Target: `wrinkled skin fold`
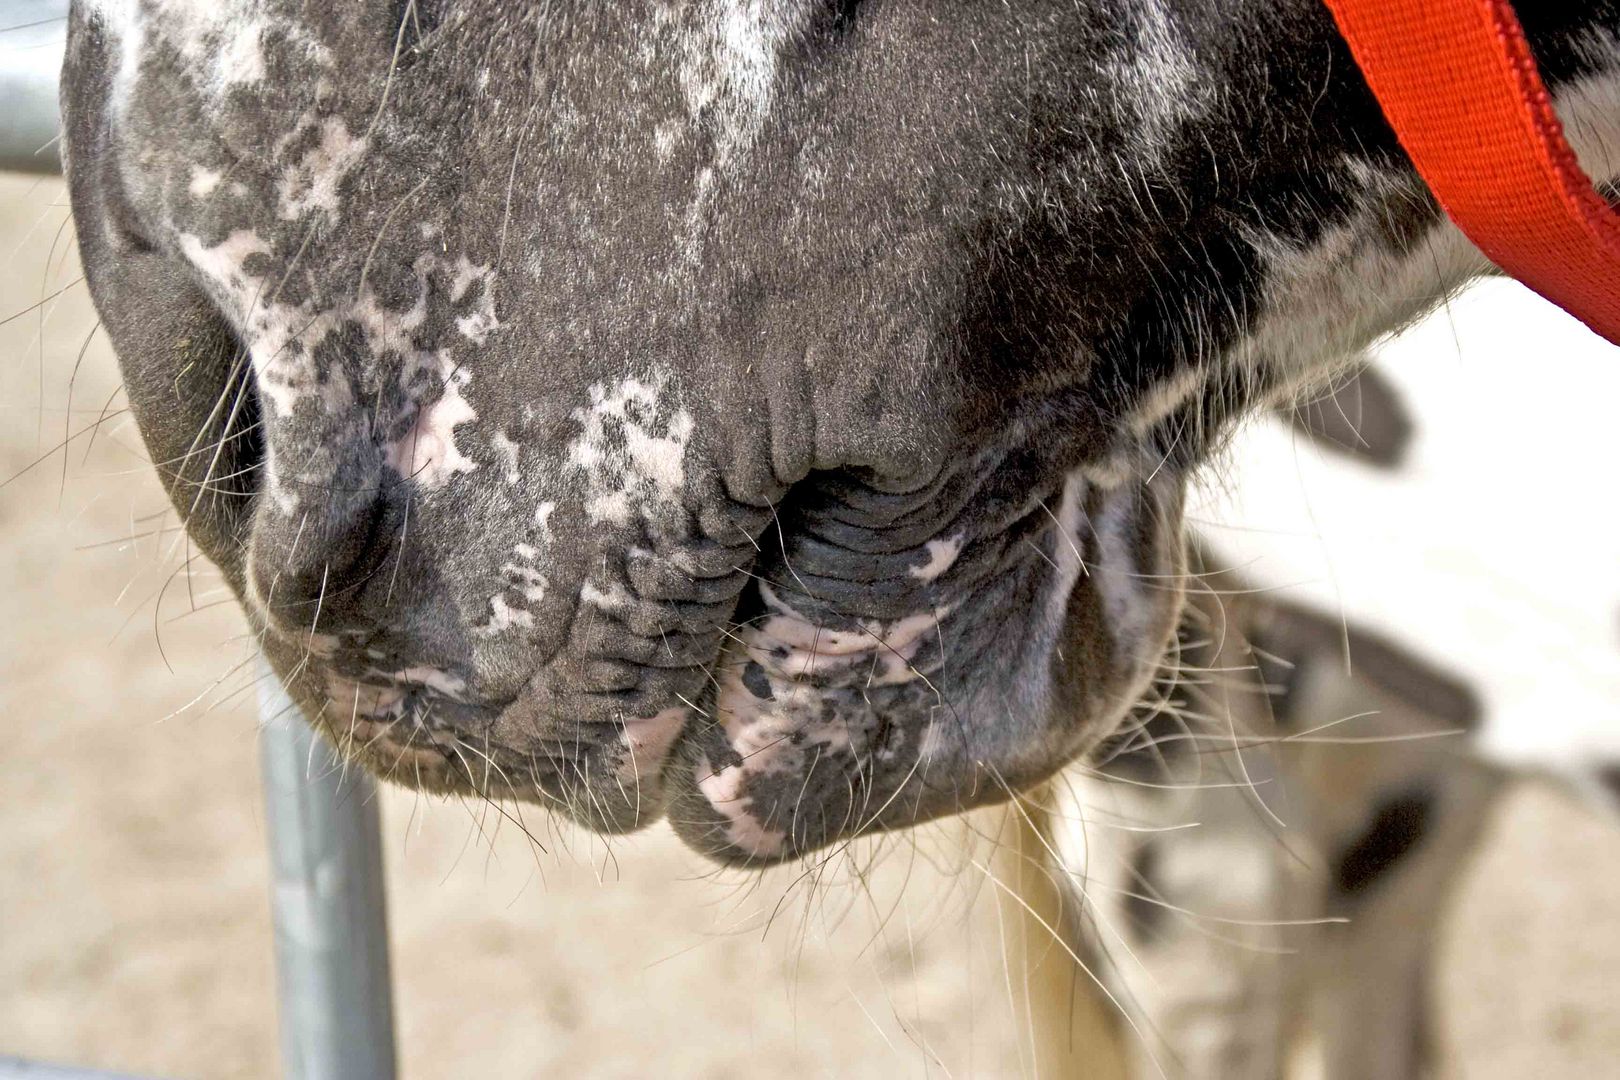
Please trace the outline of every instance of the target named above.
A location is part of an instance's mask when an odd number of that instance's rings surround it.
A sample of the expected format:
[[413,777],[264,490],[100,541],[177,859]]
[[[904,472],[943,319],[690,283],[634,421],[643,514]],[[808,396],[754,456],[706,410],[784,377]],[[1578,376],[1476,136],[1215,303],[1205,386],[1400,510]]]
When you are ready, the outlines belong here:
[[[1181,606],[1183,489],[1235,420],[1335,367],[1482,269],[1417,184],[1316,0],[959,4],[899,0],[558,4],[106,0],[74,7],[64,81],[65,157],[85,269],[152,458],[198,547],[224,571],[296,701],[345,752],[400,783],[544,802],[601,831],[633,830],[666,814],[689,845],[724,862],[765,863],[1004,798],[1080,758],[1115,731],[1153,678]],[[1551,86],[1607,86],[1615,5],[1554,5],[1523,14]]]

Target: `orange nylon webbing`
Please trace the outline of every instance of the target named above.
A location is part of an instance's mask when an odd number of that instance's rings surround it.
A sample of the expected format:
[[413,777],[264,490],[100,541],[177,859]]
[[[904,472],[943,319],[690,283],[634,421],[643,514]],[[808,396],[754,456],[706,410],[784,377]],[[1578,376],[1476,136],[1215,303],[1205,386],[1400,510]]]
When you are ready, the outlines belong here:
[[1407,154],[1449,217],[1497,266],[1577,317],[1609,341],[1620,344],[1620,218],[1597,193],[1568,144],[1509,0],[1325,0],[1367,81]]

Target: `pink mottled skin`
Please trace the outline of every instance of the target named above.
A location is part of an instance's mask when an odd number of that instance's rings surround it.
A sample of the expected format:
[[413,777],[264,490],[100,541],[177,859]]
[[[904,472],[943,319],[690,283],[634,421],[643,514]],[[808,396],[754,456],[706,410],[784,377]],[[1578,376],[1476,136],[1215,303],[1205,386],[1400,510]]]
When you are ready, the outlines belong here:
[[648,718],[626,718],[623,722],[623,733],[621,738],[629,752],[620,774],[626,783],[632,782],[642,787],[655,783],[671,748],[687,722],[689,711],[682,706],[663,710]]
[[908,570],[910,576],[924,583],[931,583],[937,580],[953,566],[960,555],[964,545],[964,535],[958,534],[948,538],[928,541],[925,545],[925,550],[929,553],[927,561]]
[[471,472],[477,465],[457,448],[453,431],[458,426],[476,420],[477,413],[461,394],[461,386],[455,377],[445,381],[443,394],[435,401],[419,410],[413,426],[404,436],[385,447],[385,457],[388,464],[396,473],[428,488],[437,486],[456,473]]
[[[925,678],[911,663],[927,637],[936,633],[949,608],[913,615],[888,623],[874,621],[853,631],[828,631],[799,614],[768,586],[761,586],[762,596],[773,614],[736,635],[747,655],[725,663],[716,701],[717,716],[727,740],[742,760],[717,769],[706,756],[695,764],[695,784],[711,806],[724,818],[727,840],[733,848],[756,858],[779,857],[788,838],[786,831],[760,819],[752,811],[745,792],[750,777],[800,772],[807,756],[850,749],[852,734],[841,714],[825,718],[821,709],[822,691],[809,681],[811,676],[842,677],[862,686],[893,685]],[[764,700],[744,685],[741,672],[749,660],[763,667],[772,695]]]
[[694,769],[698,788],[711,806],[725,818],[725,833],[728,844],[734,849],[754,858],[767,859],[780,856],[788,836],[784,830],[769,828],[747,811],[742,790],[746,772],[743,765],[731,765],[719,770],[714,769],[705,755],[700,758]]
[[746,627],[738,634],[751,659],[759,663],[774,678],[790,679],[850,670],[866,665],[868,685],[884,685],[910,681],[919,675],[909,664],[928,635],[937,633],[940,622],[951,612],[948,605],[886,623],[873,620],[863,622],[856,631],[835,631],[820,627],[787,604],[769,585],[759,586],[763,600],[774,613],[755,626]]

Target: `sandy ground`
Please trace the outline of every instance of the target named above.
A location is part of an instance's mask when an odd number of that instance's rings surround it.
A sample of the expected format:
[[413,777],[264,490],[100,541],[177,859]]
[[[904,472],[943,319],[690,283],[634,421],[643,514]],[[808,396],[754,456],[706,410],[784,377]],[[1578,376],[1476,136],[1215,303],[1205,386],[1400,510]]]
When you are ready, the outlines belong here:
[[[76,270],[58,184],[0,176],[0,316],[67,287],[54,305],[0,327],[0,479],[41,463],[0,491],[0,801],[0,1052],[161,1076],[266,1076],[275,1074],[274,986],[253,716],[249,705],[239,617],[204,575],[175,575],[185,558],[125,417],[73,442],[69,462],[47,450],[95,421],[118,382],[104,338],[95,334],[73,370],[95,320]],[[407,1076],[778,1076],[1031,1075],[999,949],[1002,931],[956,831],[937,829],[893,848],[868,877],[859,859],[841,860],[816,879],[717,877],[660,830],[611,845],[535,819],[533,841],[478,806],[387,792],[383,800],[402,1062]],[[1444,1042],[1460,1076],[1612,1076],[1620,1043],[1620,831],[1556,792],[1532,784],[1501,806],[1443,945]]]

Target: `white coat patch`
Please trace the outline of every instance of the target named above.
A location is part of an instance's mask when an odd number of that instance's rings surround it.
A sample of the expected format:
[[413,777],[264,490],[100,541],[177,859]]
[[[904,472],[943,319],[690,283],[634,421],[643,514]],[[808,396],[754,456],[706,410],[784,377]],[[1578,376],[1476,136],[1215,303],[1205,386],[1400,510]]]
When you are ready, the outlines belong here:
[[498,456],[502,468],[504,481],[509,485],[516,485],[521,479],[519,446],[503,431],[498,431],[491,438],[491,445]]
[[457,260],[451,286],[451,301],[460,304],[475,285],[480,289],[477,306],[468,314],[457,318],[456,325],[461,335],[475,344],[483,344],[490,334],[502,325],[495,312],[493,296],[494,274],[490,266],[474,264],[464,256]]
[[328,116],[317,121],[309,113],[300,119],[297,130],[278,145],[278,158],[289,144],[313,128],[319,131],[318,141],[296,161],[286,167],[277,182],[279,215],[285,220],[295,220],[312,211],[321,211],[335,218],[339,207],[339,184],[364,156],[368,145],[366,138],[353,136],[342,117]]
[[664,5],[657,10],[662,24],[674,37],[678,55],[676,73],[688,116],[659,123],[651,133],[659,160],[667,160],[682,138],[704,133],[712,140],[712,158],[705,160],[693,177],[694,196],[684,215],[687,235],[683,254],[690,265],[701,258],[703,230],[712,212],[717,172],[723,173],[749,153],[774,105],[781,53],[810,17],[810,5],[772,3],[767,0],[712,0],[688,7]]
[[203,198],[213,193],[223,178],[223,174],[220,171],[193,165],[188,190],[194,196]]
[[544,601],[550,585],[549,580],[541,569],[544,551],[551,543],[549,519],[555,508],[555,502],[545,501],[540,504],[534,516],[535,528],[534,543],[518,542],[512,548],[512,559],[500,566],[501,590],[490,596],[488,603],[489,617],[475,628],[475,633],[486,637],[500,634],[513,629],[532,629],[535,624],[534,614],[526,606]]
[[443,392],[437,400],[419,409],[415,423],[408,434],[384,448],[387,462],[396,472],[423,487],[438,487],[455,474],[473,471],[478,465],[459,450],[455,443],[454,428],[477,419],[477,413],[461,393],[471,379],[463,368],[441,371]]
[[330,54],[298,22],[250,0],[158,0],[148,4],[138,0],[98,0],[87,7],[119,45],[120,62],[113,102],[127,104],[140,76],[139,64],[147,41],[160,39],[179,53],[196,85],[212,97],[219,98],[240,87],[251,87],[263,81],[267,71],[265,51],[270,38],[277,38],[307,60],[324,66],[331,64]]
[[933,583],[953,566],[962,551],[965,538],[964,534],[959,533],[951,537],[944,539],[928,541],[925,546],[929,558],[923,563],[909,568],[908,572],[911,577],[926,583]]
[[1159,162],[1181,126],[1197,119],[1213,101],[1213,89],[1199,84],[1201,67],[1198,59],[1180,33],[1175,22],[1159,0],[1151,0],[1139,9],[1137,26],[1130,49],[1118,55],[1108,67],[1131,115],[1123,117],[1123,127],[1138,145],[1138,155],[1145,164]]
[[591,406],[572,412],[583,431],[568,447],[565,459],[569,467],[583,473],[587,487],[585,511],[592,524],[628,525],[638,513],[650,521],[679,506],[684,491],[686,447],[693,428],[693,418],[684,408],[672,407],[665,398],[664,380],[658,376],[647,382],[629,375],[611,387],[603,382],[590,387]]

